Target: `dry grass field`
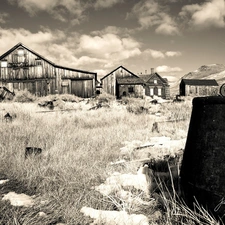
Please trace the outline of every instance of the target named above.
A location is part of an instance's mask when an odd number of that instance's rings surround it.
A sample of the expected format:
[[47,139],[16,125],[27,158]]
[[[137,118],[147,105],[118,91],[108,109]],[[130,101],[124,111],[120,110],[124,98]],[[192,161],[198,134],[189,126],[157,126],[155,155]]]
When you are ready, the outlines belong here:
[[[123,173],[136,173],[139,163],[133,163],[111,165],[111,162],[121,161],[120,149],[125,141],[148,141],[151,137],[162,136],[169,137],[173,140],[178,140],[186,137],[191,113],[191,99],[178,103],[168,103],[153,105],[141,99],[123,103],[116,102],[111,99],[107,103],[107,107],[102,107],[95,110],[87,110],[96,105],[97,100],[83,101],[78,102],[70,100],[66,101],[61,98],[53,103],[57,106],[52,110],[38,106],[38,103],[46,99],[31,99],[31,102],[0,102],[0,118],[1,122],[0,131],[0,179],[9,179],[8,183],[0,186],[0,197],[9,192],[24,193],[31,196],[35,195],[35,204],[31,207],[12,207],[8,201],[0,201],[0,224],[13,225],[52,225],[60,222],[69,225],[85,225],[93,222],[90,218],[86,217],[79,211],[85,206],[103,210],[115,210],[115,203],[113,199],[102,195],[92,188],[103,183],[109,174],[115,171]],[[162,190],[161,195],[162,201],[138,210],[149,218],[156,212],[162,213],[158,220],[148,224],[212,224],[216,222],[202,209],[198,213],[192,211]],[[25,159],[24,154],[26,145],[43,148],[41,157],[32,157]],[[162,121],[158,124],[159,132],[151,132],[154,121]],[[6,122],[3,117],[8,111],[12,117],[12,122]],[[143,106],[146,110],[140,110],[139,105]],[[202,214],[205,219],[201,222]],[[43,211],[45,216],[40,216]],[[133,208],[134,213],[138,211]]]

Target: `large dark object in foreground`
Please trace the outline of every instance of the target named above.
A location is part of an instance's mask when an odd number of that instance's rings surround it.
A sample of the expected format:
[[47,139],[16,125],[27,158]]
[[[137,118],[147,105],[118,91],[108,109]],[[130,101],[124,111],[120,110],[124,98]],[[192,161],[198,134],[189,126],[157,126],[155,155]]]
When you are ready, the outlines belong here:
[[181,176],[181,186],[184,199],[189,206],[193,206],[194,196],[200,204],[214,214],[225,220],[225,145],[225,98],[220,96],[212,96],[210,97],[199,97],[193,99],[193,108],[189,128],[183,159],[180,176]]

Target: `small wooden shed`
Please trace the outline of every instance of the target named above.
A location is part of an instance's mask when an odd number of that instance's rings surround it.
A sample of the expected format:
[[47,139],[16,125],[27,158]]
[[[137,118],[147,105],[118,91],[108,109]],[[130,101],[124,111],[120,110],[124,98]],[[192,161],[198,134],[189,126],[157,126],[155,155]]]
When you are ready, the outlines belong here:
[[73,94],[79,97],[88,98],[86,97],[91,97],[95,94],[97,75],[96,73],[66,67],[55,64],[42,56],[36,52],[30,49],[21,43],[19,43],[0,56],[0,86],[6,86],[10,91],[17,90],[27,90],[33,94],[37,96],[44,96],[49,94],[53,94],[57,93],[62,94],[64,93]]
[[101,78],[102,87],[105,92],[115,96],[118,98],[120,98],[124,96],[133,97],[143,97],[144,93],[144,81],[139,77],[124,67],[123,66],[119,66],[108,74]]
[[216,80],[214,79],[182,79],[180,83],[180,95],[183,96],[210,96],[217,95],[218,93],[219,86]]

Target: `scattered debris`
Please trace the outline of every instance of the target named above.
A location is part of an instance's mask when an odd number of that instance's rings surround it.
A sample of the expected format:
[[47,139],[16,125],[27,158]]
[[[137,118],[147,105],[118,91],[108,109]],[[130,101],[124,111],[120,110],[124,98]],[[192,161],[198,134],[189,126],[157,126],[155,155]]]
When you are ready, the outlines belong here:
[[137,174],[123,174],[116,172],[106,179],[105,183],[95,187],[95,190],[99,191],[101,194],[105,195],[109,195],[112,193],[122,189],[122,187],[132,187],[138,190],[142,190],[146,195],[148,197],[150,196],[151,176],[149,173],[150,171],[147,165],[142,165],[137,172]]
[[[164,99],[155,95],[148,101],[153,104],[158,104],[169,103],[172,101],[170,100]],[[149,99],[148,97],[147,100]]]
[[126,163],[128,161],[124,160],[120,160],[115,162],[110,162],[110,165],[115,165],[123,163]]
[[3,86],[4,87],[0,87],[0,101],[3,101],[5,99],[12,100],[15,95],[14,91],[10,91],[9,89]]
[[32,156],[39,155],[42,153],[42,149],[37,147],[26,147],[25,152],[25,159],[29,157],[27,156],[31,156],[34,155]]
[[88,109],[91,110],[96,110],[100,108],[104,108],[102,107],[106,108],[110,108],[110,105],[105,103],[104,104],[102,103],[97,103],[96,105]]
[[126,224],[133,225],[148,225],[149,223],[148,218],[145,216],[141,214],[130,214],[130,216],[127,212],[123,211],[110,211],[98,210],[88,207],[82,207],[81,212],[86,216],[88,216],[95,220],[94,221],[92,224],[92,225],[96,224],[97,225],[107,224],[108,225],[128,225]]
[[11,205],[16,206],[20,206],[29,207],[34,205],[34,199],[31,197],[27,195],[22,193],[23,194],[18,194],[14,192],[9,192],[7,195],[6,193],[2,199],[2,200],[6,201],[4,200],[9,200],[11,204]]
[[37,104],[41,107],[47,107],[51,110],[55,109],[54,108],[54,103],[52,102],[56,100],[50,101],[52,100],[48,101],[44,101]]
[[176,95],[175,100],[174,98],[173,102],[184,102],[184,98],[183,100],[180,95]]
[[0,185],[1,185],[6,183],[10,180],[8,179],[4,180],[0,180]]
[[116,165],[126,163],[131,163],[142,162],[143,163],[148,162],[152,159],[148,158],[141,158],[143,159],[138,159],[130,161],[122,160],[117,161],[115,162],[111,162],[110,165]]
[[[130,209],[132,208],[133,209],[137,210],[142,207],[144,206],[148,206],[152,205],[152,201],[156,201],[153,199],[149,199],[148,197],[147,201],[144,200],[140,197],[143,197],[142,193],[140,194],[134,194],[130,191],[126,191],[122,189],[120,189],[114,194],[116,199],[120,199],[118,200],[122,201],[122,205],[124,208],[124,206]],[[112,196],[107,196],[111,199],[115,198]]]
[[11,115],[8,113],[7,112],[4,116],[4,120],[7,122],[12,122],[12,118],[13,119]]
[[159,129],[158,124],[157,122],[154,122],[152,128],[152,132],[156,132],[159,133]]
[[162,160],[164,156],[169,155],[175,156],[180,150],[180,149],[184,149],[186,140],[186,138],[178,140],[172,140],[168,137],[163,136],[161,137],[153,137],[148,141],[150,142],[144,142],[136,140],[135,140],[128,142],[129,141],[124,142],[125,146],[119,149],[122,157],[128,158],[132,161],[134,161],[137,159],[150,158],[157,159],[161,158]]
[[42,212],[40,212],[37,214],[41,217],[47,217],[47,214],[41,211]]

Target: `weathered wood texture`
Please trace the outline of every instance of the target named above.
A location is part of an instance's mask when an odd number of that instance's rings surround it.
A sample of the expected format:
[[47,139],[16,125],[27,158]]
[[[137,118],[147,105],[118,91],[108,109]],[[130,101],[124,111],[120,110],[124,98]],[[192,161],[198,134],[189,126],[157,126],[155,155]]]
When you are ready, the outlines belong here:
[[[163,79],[159,74],[155,73],[154,74],[145,76],[146,82],[145,91],[145,95],[150,96],[157,96],[161,97],[165,99],[169,99],[170,97],[170,88],[168,83],[167,80]],[[148,76],[149,76],[149,80],[148,77]]]
[[0,67],[0,85],[5,86],[10,89],[23,90],[27,89],[29,91],[33,94],[40,96],[51,94],[59,93],[59,94],[63,93],[74,94],[80,97],[92,97],[95,93],[95,83],[97,79],[97,74],[93,72],[84,71],[60,66],[55,64],[48,60],[43,57],[37,53],[29,49],[23,45],[19,43],[7,52],[0,57],[1,62]]
[[101,80],[103,89],[108,93],[115,96],[116,94],[116,79],[118,78],[122,78],[135,76],[137,75],[135,75],[122,66],[119,67],[107,75],[102,78]]
[[185,96],[213,96],[218,95],[218,91],[219,87],[216,81],[214,80],[200,80],[182,79],[180,83],[180,95]]
[[131,84],[129,85],[118,85],[118,96],[119,98],[128,96],[129,97],[143,97],[144,93],[144,90],[143,85],[135,84]]

